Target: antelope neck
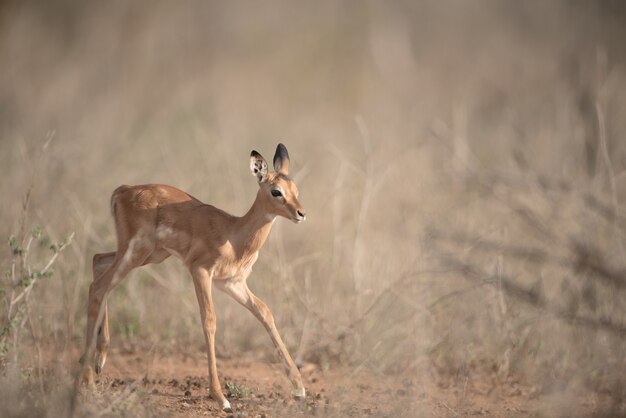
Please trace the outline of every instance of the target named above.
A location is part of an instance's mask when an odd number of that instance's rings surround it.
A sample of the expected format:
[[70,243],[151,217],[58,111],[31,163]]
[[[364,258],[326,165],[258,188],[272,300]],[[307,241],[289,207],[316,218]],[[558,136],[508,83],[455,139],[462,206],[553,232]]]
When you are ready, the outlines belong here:
[[251,207],[245,215],[237,219],[237,230],[239,231],[236,236],[236,240],[248,253],[256,253],[262,246],[265,242],[270,232],[274,220],[276,216],[267,210],[267,206],[260,189],[256,198]]

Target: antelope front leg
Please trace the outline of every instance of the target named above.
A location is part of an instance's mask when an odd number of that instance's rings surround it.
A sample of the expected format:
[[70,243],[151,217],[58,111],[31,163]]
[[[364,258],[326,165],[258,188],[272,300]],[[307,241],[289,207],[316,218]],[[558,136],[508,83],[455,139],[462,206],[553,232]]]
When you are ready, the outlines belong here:
[[245,280],[233,282],[229,281],[225,283],[216,282],[220,289],[224,291],[245,307],[256,316],[266,329],[276,348],[287,375],[293,386],[292,395],[299,399],[305,398],[305,390],[300,373],[283,342],[277,330],[273,316],[268,306],[260,299],[251,292],[247,286]]
[[209,273],[203,269],[195,269],[192,273],[195,288],[200,310],[202,324],[207,346],[208,356],[209,379],[210,391],[212,397],[220,403],[223,411],[228,412],[232,412],[231,405],[222,392],[217,372],[215,349],[216,315],[212,299],[211,288],[212,279]]

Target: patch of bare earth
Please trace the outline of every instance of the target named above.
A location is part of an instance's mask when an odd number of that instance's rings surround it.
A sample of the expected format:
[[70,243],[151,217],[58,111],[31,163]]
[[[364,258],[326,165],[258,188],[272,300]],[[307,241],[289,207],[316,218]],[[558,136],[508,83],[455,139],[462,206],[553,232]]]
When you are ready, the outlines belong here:
[[562,416],[565,410],[568,416],[590,416],[601,405],[598,397],[584,397],[577,399],[540,396],[536,390],[511,383],[495,385],[487,378],[481,381],[466,379],[444,382],[412,375],[387,375],[375,374],[365,369],[340,366],[324,371],[311,364],[304,365],[302,372],[308,393],[304,402],[291,399],[289,385],[280,366],[252,360],[218,359],[218,366],[221,382],[234,410],[232,414],[224,413],[208,394],[207,366],[206,357],[201,353],[191,354],[174,354],[162,356],[145,352],[121,352],[116,350],[111,352],[107,365],[97,381],[98,389],[115,394],[130,390],[138,392],[148,408],[162,416],[188,417],[205,416],[265,417],[284,416],[369,416],[406,417],[437,416],[441,417],[474,416],[521,417],[534,416]]

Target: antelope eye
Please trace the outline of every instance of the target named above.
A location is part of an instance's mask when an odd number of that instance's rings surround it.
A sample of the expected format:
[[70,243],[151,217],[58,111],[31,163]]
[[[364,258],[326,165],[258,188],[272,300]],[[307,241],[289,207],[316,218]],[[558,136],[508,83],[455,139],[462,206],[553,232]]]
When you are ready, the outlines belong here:
[[271,192],[272,196],[277,197],[281,197],[282,195],[281,191],[277,189],[272,189]]

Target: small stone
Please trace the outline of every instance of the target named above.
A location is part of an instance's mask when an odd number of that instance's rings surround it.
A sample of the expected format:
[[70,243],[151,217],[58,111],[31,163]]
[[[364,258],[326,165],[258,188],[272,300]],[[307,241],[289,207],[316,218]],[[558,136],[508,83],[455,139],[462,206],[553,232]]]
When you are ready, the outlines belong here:
[[191,392],[188,390],[187,389],[184,393],[184,396],[188,397],[191,396]]

